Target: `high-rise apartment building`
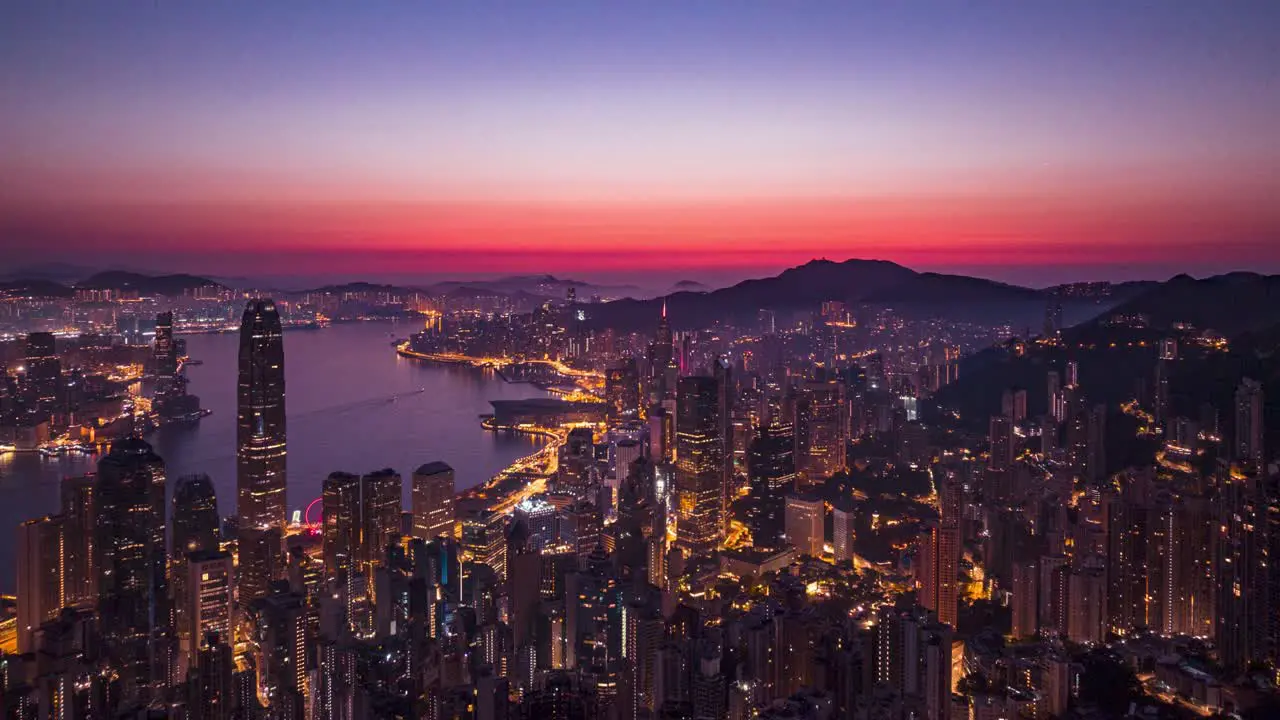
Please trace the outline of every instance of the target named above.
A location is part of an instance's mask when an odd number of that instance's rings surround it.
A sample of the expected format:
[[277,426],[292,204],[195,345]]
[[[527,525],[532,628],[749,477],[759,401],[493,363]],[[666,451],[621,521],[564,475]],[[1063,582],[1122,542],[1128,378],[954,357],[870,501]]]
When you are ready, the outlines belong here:
[[1235,429],[1234,456],[1237,460],[1250,462],[1261,468],[1264,458],[1263,440],[1264,436],[1263,409],[1265,400],[1261,383],[1250,378],[1245,378],[1237,389],[1235,396]]

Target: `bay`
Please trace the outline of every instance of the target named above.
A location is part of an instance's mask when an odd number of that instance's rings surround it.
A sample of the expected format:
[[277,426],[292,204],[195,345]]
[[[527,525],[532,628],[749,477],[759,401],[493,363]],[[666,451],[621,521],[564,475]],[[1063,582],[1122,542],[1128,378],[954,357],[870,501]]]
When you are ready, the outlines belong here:
[[[487,432],[480,427],[479,414],[492,411],[488,401],[546,396],[532,385],[506,383],[491,372],[460,366],[445,366],[398,357],[390,342],[417,329],[402,323],[370,322],[335,325],[321,330],[294,330],[285,332],[286,398],[288,446],[288,504],[291,514],[319,497],[322,480],[334,470],[362,473],[389,467],[401,473],[405,480],[405,510],[409,509],[409,475],[422,463],[442,459],[455,469],[459,490],[480,484],[523,455],[533,452],[543,442],[536,438]],[[237,334],[186,335],[189,356],[202,362],[188,368],[189,388],[213,414],[191,426],[167,426],[146,437],[166,463],[170,493],[178,476],[201,472],[212,476],[223,516],[235,514],[235,428],[238,340]],[[95,457],[73,456],[49,459],[33,454],[0,454],[0,528],[7,528],[7,541],[0,541],[0,591],[12,593],[15,587],[15,534],[21,521],[59,511],[58,487],[61,477],[93,471]]]

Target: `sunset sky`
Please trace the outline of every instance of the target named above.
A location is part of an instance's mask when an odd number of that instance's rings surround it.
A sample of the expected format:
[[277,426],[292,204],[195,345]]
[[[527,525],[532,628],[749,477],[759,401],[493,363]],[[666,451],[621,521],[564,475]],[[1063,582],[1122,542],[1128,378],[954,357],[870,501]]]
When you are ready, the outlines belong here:
[[544,1],[158,2],[4,2],[0,26],[0,270],[45,261],[244,276],[396,278],[543,272],[599,278],[733,278],[772,271],[817,257],[889,259],[920,269],[962,272],[1033,284],[1079,279],[1151,277],[1241,269],[1280,270],[1280,2],[1030,2]]

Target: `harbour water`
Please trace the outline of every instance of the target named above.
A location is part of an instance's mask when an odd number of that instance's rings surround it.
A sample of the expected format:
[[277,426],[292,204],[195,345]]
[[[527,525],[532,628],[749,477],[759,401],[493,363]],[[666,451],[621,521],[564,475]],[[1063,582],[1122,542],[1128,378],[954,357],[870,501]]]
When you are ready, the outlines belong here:
[[[481,429],[478,415],[490,411],[489,400],[545,396],[533,385],[506,383],[494,373],[463,366],[448,366],[397,357],[391,339],[414,331],[401,323],[375,322],[337,325],[325,329],[285,331],[288,456],[288,502],[290,510],[302,510],[319,495],[322,479],[335,469],[358,473],[389,467],[404,475],[407,509],[410,472],[423,463],[441,459],[455,468],[459,490],[480,484],[521,456],[531,453],[545,441],[534,437],[490,432]],[[212,413],[195,425],[163,427],[147,438],[166,462],[170,491],[180,475],[203,472],[212,476],[223,516],[235,513],[235,426],[238,338],[235,334],[186,335],[189,356],[202,362],[187,369],[191,390]],[[97,458],[86,456],[43,457],[36,454],[0,454],[0,533],[0,591],[11,594],[15,588],[14,536],[21,521],[59,511],[58,487],[61,477],[92,471]]]

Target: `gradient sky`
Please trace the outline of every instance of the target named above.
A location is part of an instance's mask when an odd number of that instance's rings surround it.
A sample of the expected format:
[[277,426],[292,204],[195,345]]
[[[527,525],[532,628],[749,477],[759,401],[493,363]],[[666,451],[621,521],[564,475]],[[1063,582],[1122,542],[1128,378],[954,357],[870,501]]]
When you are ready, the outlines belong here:
[[1280,2],[1028,2],[548,1],[180,2],[69,3],[0,1],[0,268],[50,260],[236,275],[410,277],[537,271],[612,278],[744,277],[817,258],[870,257],[1027,283],[1280,267]]

